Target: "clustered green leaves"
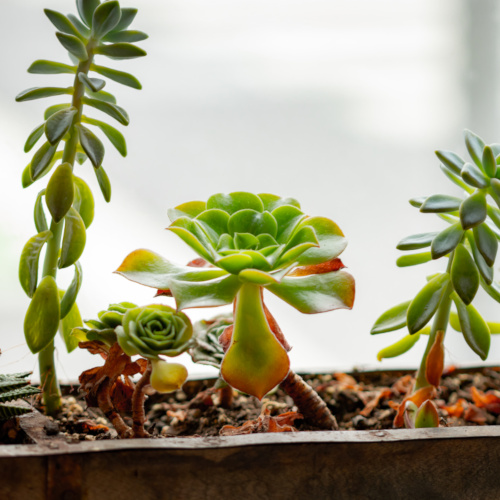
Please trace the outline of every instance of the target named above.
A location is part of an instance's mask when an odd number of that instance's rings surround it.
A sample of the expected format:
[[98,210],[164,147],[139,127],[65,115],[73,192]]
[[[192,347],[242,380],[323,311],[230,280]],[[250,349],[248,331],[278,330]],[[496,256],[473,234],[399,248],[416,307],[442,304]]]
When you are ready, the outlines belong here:
[[[400,257],[396,264],[401,267],[415,265],[442,258],[447,259],[446,271],[428,277],[428,282],[413,299],[393,307],[380,316],[370,332],[376,334],[408,328],[408,335],[379,353],[379,359],[397,356],[411,349],[421,335],[430,335],[416,387],[421,387],[426,360],[439,330],[445,332],[448,323],[456,330],[462,333],[470,348],[484,360],[488,355],[491,333],[499,333],[498,324],[486,322],[472,303],[480,286],[494,299],[500,303],[500,287],[493,279],[500,234],[500,167],[500,144],[486,145],[482,139],[469,131],[465,131],[465,143],[472,161],[466,161],[451,151],[436,151],[442,172],[464,191],[464,197],[459,197],[440,194],[411,199],[410,204],[424,213],[434,213],[449,224],[443,231],[412,235],[400,241],[397,248],[403,251],[425,250]],[[434,316],[432,329],[426,326]],[[457,310],[450,313],[452,302]]]
[[[114,59],[126,59],[144,56],[145,52],[133,43],[146,39],[148,35],[128,28],[136,16],[137,9],[121,8],[118,1],[76,0],[79,17],[45,9],[45,13],[57,30],[56,36],[70,58],[71,64],[37,59],[27,71],[36,74],[73,74],[73,85],[66,87],[53,86],[31,88],[19,94],[15,99],[20,102],[54,96],[67,96],[70,101],[49,106],[44,113],[44,121],[31,132],[25,144],[25,151],[30,152],[43,137],[42,145],[37,149],[22,176],[23,187],[27,187],[53,171],[46,187],[39,192],[35,204],[34,219],[38,233],[27,242],[21,256],[19,275],[22,287],[32,300],[25,320],[25,332],[28,345],[34,353],[41,351],[51,342],[62,320],[73,312],[74,320],[79,321],[79,314],[73,309],[82,279],[81,268],[78,261],[84,250],[87,230],[94,218],[94,201],[92,193],[86,182],[74,174],[75,162],[81,165],[90,160],[105,200],[110,202],[111,188],[108,177],[102,165],[104,158],[104,145],[91,128],[99,129],[123,156],[127,155],[126,143],[122,133],[109,124],[82,113],[85,108],[99,110],[124,125],[128,125],[129,119],[125,110],[117,105],[115,96],[103,90],[106,84],[105,78],[139,90],[142,86],[133,75],[94,63],[95,56],[102,55]],[[73,281],[60,300],[55,280],[56,270],[71,267],[76,268]],[[38,283],[40,253],[48,243],[42,282]],[[59,250],[55,228],[61,233],[64,226]],[[52,217],[52,225],[47,222],[46,209]],[[67,346],[70,350],[76,348],[75,344]]]

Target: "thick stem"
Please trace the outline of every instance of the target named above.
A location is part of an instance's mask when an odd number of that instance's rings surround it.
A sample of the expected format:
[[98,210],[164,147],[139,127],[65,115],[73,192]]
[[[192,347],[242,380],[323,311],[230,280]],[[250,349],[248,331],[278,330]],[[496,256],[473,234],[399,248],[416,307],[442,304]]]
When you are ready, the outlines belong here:
[[326,404],[312,387],[307,384],[299,375],[290,370],[288,375],[279,386],[291,397],[298,408],[299,412],[314,425],[326,430],[334,430],[338,429],[338,425],[336,419],[331,413]]
[[231,386],[227,385],[228,386],[221,387],[218,391],[220,400],[219,401],[219,406],[223,408],[227,409],[231,408],[233,401],[233,390]]
[[144,373],[136,385],[134,391],[132,398],[133,425],[132,429],[134,438],[143,438],[150,437],[150,434],[144,429],[145,415],[144,405],[145,399],[145,389],[149,384],[152,370],[152,366],[149,360],[147,367]]
[[54,358],[54,346],[52,341],[50,344],[39,353],[39,366],[41,385],[43,392],[43,399],[45,410],[48,415],[55,415],[60,409],[61,394],[55,369]]
[[114,427],[120,438],[125,439],[132,437],[132,431],[129,426],[125,424],[125,423],[115,408],[111,400],[110,394],[110,390],[112,386],[112,381],[107,377],[100,385],[97,391],[97,398],[98,406]]
[[[439,305],[432,326],[428,341],[416,378],[415,385],[413,391],[415,391],[424,387],[431,385],[427,380],[426,375],[426,369],[427,359],[432,346],[434,343],[438,331],[444,331],[443,340],[447,329],[452,301],[451,296],[453,288],[451,281],[450,281],[447,286]],[[450,255],[447,268],[447,272],[449,273],[453,262],[454,252]]]
[[[93,60],[93,52],[96,42],[91,38],[87,45],[88,59],[78,65],[75,77],[72,104],[77,110],[63,152],[62,161],[74,166],[78,143],[78,134],[75,125],[81,121],[83,106],[84,84],[78,79],[79,72],[87,75]],[[40,376],[46,410],[47,415],[53,415],[60,411],[62,405],[54,361],[54,345],[52,341],[39,355]],[[51,276],[56,279],[59,254],[61,246],[61,241],[64,224],[62,220],[58,223],[52,220],[50,227],[53,236],[47,243],[42,276]]]

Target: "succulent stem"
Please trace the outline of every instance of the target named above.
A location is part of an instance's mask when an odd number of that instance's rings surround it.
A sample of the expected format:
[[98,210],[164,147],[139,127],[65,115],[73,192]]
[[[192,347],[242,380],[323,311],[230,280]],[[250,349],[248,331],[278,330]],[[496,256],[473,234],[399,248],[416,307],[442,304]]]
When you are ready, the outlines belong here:
[[[431,385],[427,380],[426,375],[426,369],[427,359],[432,346],[433,345],[438,331],[444,332],[443,339],[446,332],[449,320],[451,305],[452,301],[451,296],[453,289],[453,285],[450,281],[444,293],[437,310],[424,354],[421,361],[421,364],[417,373],[415,384],[413,391],[415,391],[424,387]],[[451,270],[454,256],[454,252],[450,255],[447,267],[448,274]]]
[[334,430],[338,429],[337,421],[328,408],[326,404],[312,387],[305,382],[299,375],[290,370],[288,376],[281,382],[280,386],[293,400],[297,406],[300,413],[313,424],[325,430]]
[[223,408],[227,409],[231,407],[233,402],[233,390],[231,386],[228,385],[223,387],[218,390],[220,399],[219,406]]
[[106,378],[100,385],[97,391],[97,396],[98,406],[114,427],[121,439],[132,438],[132,431],[128,425],[123,420],[116,410],[111,400],[110,394],[110,390],[113,384],[111,378]]
[[150,434],[144,429],[145,415],[144,405],[145,399],[145,388],[149,385],[151,376],[152,368],[151,362],[149,360],[147,367],[144,373],[136,385],[134,391],[132,398],[133,425],[132,429],[134,438],[143,438],[150,437]]
[[[91,38],[86,47],[88,56],[87,60],[79,64],[75,75],[72,105],[77,109],[63,153],[62,162],[69,163],[73,168],[76,156],[78,141],[78,133],[75,127],[81,120],[83,105],[82,98],[84,94],[84,85],[79,79],[79,73],[88,74],[94,56],[93,52],[96,42]],[[54,342],[52,342],[39,353],[39,360],[41,384],[46,412],[49,416],[59,412],[62,406],[54,359]],[[53,236],[47,243],[42,276],[52,276],[55,280],[57,273],[57,266],[61,245],[61,238],[64,225],[62,221],[58,222],[52,220],[50,227]]]

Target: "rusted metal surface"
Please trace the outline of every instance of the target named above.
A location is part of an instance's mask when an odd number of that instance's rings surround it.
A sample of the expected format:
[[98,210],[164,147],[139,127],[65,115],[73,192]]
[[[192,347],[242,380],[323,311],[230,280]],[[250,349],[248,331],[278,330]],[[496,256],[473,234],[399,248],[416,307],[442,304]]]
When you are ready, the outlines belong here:
[[500,427],[475,427],[405,430],[306,432],[207,438],[180,438],[85,442],[70,444],[59,438],[48,438],[43,431],[43,415],[24,416],[22,426],[38,444],[0,446],[0,499],[19,500],[114,500],[138,500],[177,499],[181,500],[256,499],[287,500],[292,499],[389,499],[447,499],[499,500],[500,496]]

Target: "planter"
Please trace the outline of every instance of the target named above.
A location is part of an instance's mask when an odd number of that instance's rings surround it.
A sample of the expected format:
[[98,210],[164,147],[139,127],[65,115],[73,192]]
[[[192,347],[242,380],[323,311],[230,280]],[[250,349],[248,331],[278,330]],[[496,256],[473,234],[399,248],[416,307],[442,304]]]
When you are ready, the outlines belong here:
[[[51,421],[35,411],[18,419],[28,444],[0,445],[0,498],[44,500],[53,499],[77,500],[174,498],[184,500],[197,499],[309,499],[403,499],[407,498],[452,499],[497,499],[500,495],[500,476],[497,471],[500,458],[500,426],[477,426],[411,430],[323,431],[220,437],[213,437],[85,441],[69,444],[62,435],[50,436]],[[379,376],[381,372],[358,374],[359,379]]]
[[173,438],[167,439],[85,442],[69,444],[59,437],[46,437],[43,428],[46,418],[36,413],[21,418],[22,427],[36,445],[0,445],[0,498],[12,500],[36,500],[63,499],[67,500],[132,499],[151,500],[160,498],[191,499],[308,499],[403,499],[407,498],[452,499],[498,499],[500,492],[500,476],[497,471],[500,458],[500,427],[474,427],[406,430],[309,432],[206,438]]

